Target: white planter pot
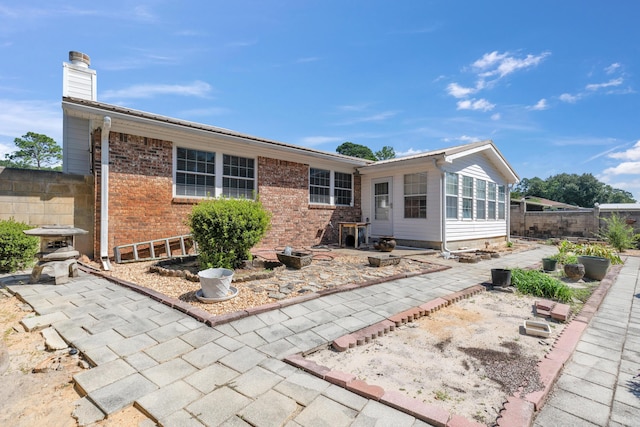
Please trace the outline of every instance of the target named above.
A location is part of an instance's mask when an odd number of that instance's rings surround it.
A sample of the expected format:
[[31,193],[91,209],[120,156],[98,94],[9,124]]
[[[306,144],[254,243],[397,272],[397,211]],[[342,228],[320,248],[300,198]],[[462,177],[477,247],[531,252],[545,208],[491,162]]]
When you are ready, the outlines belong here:
[[221,268],[212,268],[204,270],[198,272],[202,289],[202,293],[205,298],[225,298],[228,294],[234,272],[232,270]]

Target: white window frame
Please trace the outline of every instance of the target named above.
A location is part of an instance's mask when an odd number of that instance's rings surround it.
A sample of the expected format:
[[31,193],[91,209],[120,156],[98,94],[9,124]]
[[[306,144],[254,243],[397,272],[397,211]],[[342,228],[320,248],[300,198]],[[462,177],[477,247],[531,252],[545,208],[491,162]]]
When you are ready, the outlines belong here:
[[[353,188],[354,184],[354,178],[352,173],[337,171],[319,167],[309,167],[309,175],[308,190],[309,204],[324,206],[353,206],[354,200],[354,192]],[[317,171],[327,173],[329,181],[328,185],[321,185],[317,183],[312,183],[313,171]],[[350,188],[336,186],[336,174],[351,175]],[[350,200],[349,204],[335,203],[339,196],[335,195],[340,191],[349,191],[350,195]],[[312,188],[325,189],[328,194],[322,195],[312,194]],[[327,202],[323,201],[313,200],[315,196],[323,196],[327,198]]]
[[[221,197],[225,192],[223,185],[225,178],[229,179],[238,179],[253,182],[253,189],[250,196],[244,197],[237,197],[233,195],[227,195],[227,197],[240,198],[255,199],[257,192],[258,173],[257,168],[257,160],[254,158],[205,150],[184,146],[175,146],[173,150],[173,196],[177,198],[214,198]],[[202,153],[213,156],[213,173],[191,171],[184,169],[178,169],[180,161],[178,154],[179,150],[185,150],[197,153]],[[194,176],[205,176],[213,180],[213,186],[209,185],[205,190],[200,192],[195,191],[190,194],[179,194],[179,188],[178,177],[181,173]],[[252,177],[247,177],[237,176],[233,174],[224,174],[224,156],[229,156],[249,160],[252,164]]]
[[[418,172],[420,173],[406,174],[404,176],[404,219],[427,219],[427,195],[428,189],[427,176],[427,172]],[[417,216],[407,215],[407,203],[418,201],[417,211],[418,215]],[[416,210],[416,206],[410,206],[408,210],[412,213]],[[424,208],[422,207],[420,202],[424,202]],[[408,178],[412,181],[407,183]]]
[[478,179],[476,181],[476,220],[486,220],[487,216],[487,181]]
[[463,175],[462,178],[462,187],[461,191],[462,203],[462,219],[467,220],[472,220],[474,217],[473,212],[474,190],[474,179],[471,177]]
[[[174,195],[178,197],[216,197],[216,171],[219,170],[216,163],[219,156],[214,152],[183,147],[176,147],[173,156],[175,160],[173,169]],[[200,185],[196,182],[191,184],[186,181],[190,179],[201,182],[205,180],[205,183]],[[184,157],[177,158],[180,151],[184,151]],[[184,183],[179,183],[180,176],[184,176]],[[184,194],[178,194],[183,187],[185,189]],[[210,156],[213,156],[213,163],[207,159]],[[209,170],[211,166],[214,170]],[[211,184],[206,184],[207,180]],[[194,190],[190,192],[185,190]],[[178,169],[180,165],[182,169]]]
[[[333,174],[333,179],[332,181],[334,189],[333,188],[334,201],[336,206],[353,206],[353,180],[354,182],[353,174],[344,172],[334,171]],[[349,178],[349,187],[338,186],[338,182],[342,182],[338,179],[338,174],[350,177]],[[339,203],[338,200],[342,197],[338,195],[341,192],[347,193],[350,195],[348,196],[349,202],[347,203]]]
[[487,199],[488,203],[487,208],[487,220],[496,220],[497,216],[497,206],[496,202],[497,194],[497,184],[493,182],[489,182],[488,184]]
[[500,220],[505,220],[506,218],[506,202],[505,204],[506,196],[506,189],[505,185],[498,185],[497,197],[498,201],[497,203],[498,209],[497,213],[499,221]]
[[[445,172],[445,213],[446,219],[459,219],[459,175],[456,173],[449,172]],[[455,209],[455,216],[450,214],[454,207]],[[450,184],[455,188],[450,188]],[[449,191],[454,190],[456,191]]]
[[[222,194],[224,197],[249,199],[251,200],[255,199],[256,187],[256,182],[255,178],[256,174],[256,163],[254,159],[246,157],[229,154],[223,154],[221,157],[223,158],[222,179]],[[225,185],[226,181],[232,181],[236,183],[251,183],[251,186],[250,190],[246,185],[244,188],[240,187]],[[238,159],[239,162],[245,161],[247,165],[237,164],[227,164],[227,158],[232,159]],[[229,169],[233,170],[234,168],[237,169],[238,174],[228,173]],[[251,176],[243,176],[242,171],[247,171],[245,172]]]

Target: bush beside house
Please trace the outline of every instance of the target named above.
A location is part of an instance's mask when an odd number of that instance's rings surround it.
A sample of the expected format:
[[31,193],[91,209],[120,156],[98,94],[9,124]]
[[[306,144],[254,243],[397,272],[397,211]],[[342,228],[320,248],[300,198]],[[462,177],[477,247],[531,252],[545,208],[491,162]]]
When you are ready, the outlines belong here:
[[28,225],[22,222],[18,222],[12,219],[0,221],[0,272],[4,273],[8,272],[10,273],[33,266],[38,249],[39,239],[34,236],[29,236],[23,233],[23,231],[32,228]]
[[199,247],[199,259],[201,269],[212,268],[227,268],[231,269],[239,267],[244,260],[251,259],[250,249],[259,243],[269,229],[271,216],[269,212],[265,210],[260,202],[241,199],[218,199],[214,200],[206,200],[194,206],[188,220],[193,236]]

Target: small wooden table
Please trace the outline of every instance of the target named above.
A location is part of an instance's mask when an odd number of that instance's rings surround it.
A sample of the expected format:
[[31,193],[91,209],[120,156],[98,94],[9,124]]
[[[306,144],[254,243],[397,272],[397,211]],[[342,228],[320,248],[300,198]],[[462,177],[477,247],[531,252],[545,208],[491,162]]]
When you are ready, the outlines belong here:
[[343,228],[354,228],[354,238],[355,236],[354,246],[357,250],[360,242],[359,238],[359,234],[361,231],[364,232],[365,240],[365,244],[368,245],[368,227],[370,223],[364,222],[339,222],[339,246],[342,247],[344,246],[343,235]]
[[40,237],[41,241],[40,253],[37,254],[39,261],[32,271],[30,279],[30,283],[36,283],[39,281],[43,268],[49,268],[53,270],[54,284],[63,284],[68,282],[70,277],[78,277],[77,260],[80,254],[73,246],[74,235],[87,234],[89,231],[69,226],[43,226],[41,227],[23,231],[26,234]]

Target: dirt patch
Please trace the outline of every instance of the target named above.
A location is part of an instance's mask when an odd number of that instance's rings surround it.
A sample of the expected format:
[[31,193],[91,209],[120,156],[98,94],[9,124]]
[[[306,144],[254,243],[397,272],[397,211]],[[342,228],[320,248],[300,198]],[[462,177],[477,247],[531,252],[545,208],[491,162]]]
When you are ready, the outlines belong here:
[[541,385],[536,367],[537,363],[549,350],[551,345],[565,325],[551,321],[552,335],[546,339],[525,335],[522,326],[524,320],[533,318],[533,308],[536,298],[497,291],[488,291],[473,296],[399,328],[369,343],[340,353],[327,349],[310,354],[307,358],[332,369],[356,375],[360,379],[388,390],[395,390],[426,403],[439,405],[452,413],[490,425],[494,423],[508,396],[519,391],[529,392],[540,389]]
[[[19,321],[31,313],[31,308],[17,299],[0,290],[0,380],[0,399],[2,409],[0,413],[0,425],[16,427],[48,426],[67,427],[77,426],[77,421],[72,415],[76,407],[75,403],[80,397],[73,387],[72,376],[83,369],[79,364],[80,360],[79,356],[70,356],[68,350],[46,351],[44,340],[40,332],[26,332]],[[146,417],[136,409],[131,407],[109,418],[94,424],[97,427],[136,426]]]

